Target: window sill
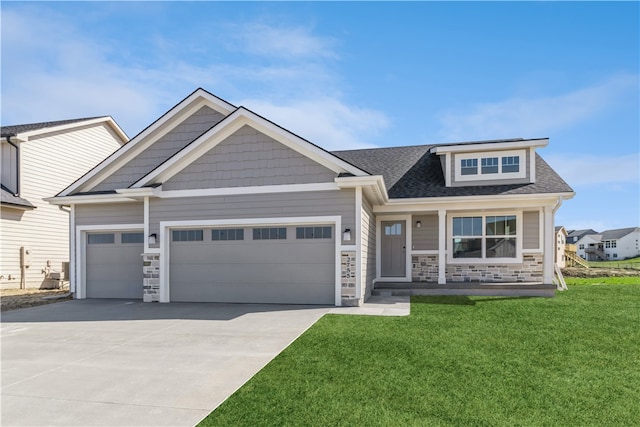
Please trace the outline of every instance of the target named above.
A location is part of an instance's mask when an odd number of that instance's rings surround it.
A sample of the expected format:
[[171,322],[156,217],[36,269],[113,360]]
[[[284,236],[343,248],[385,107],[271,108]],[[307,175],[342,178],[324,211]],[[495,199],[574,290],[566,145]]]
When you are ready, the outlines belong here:
[[489,265],[512,264],[522,264],[523,260],[521,256],[514,258],[447,258],[447,264],[454,265],[461,265],[478,264]]

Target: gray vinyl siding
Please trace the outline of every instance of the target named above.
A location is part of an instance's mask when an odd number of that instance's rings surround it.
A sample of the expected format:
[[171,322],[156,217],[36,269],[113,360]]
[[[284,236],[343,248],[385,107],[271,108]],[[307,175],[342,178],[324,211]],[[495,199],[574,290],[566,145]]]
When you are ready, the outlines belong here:
[[[342,229],[349,228],[355,230],[355,191],[351,189],[314,192],[284,193],[224,196],[193,197],[162,199],[150,199],[150,233],[159,233],[159,225],[160,221],[205,220],[253,218],[271,218],[341,215],[342,219]],[[341,229],[335,232],[342,235]],[[344,244],[354,244],[350,241]]]
[[361,285],[363,290],[362,294],[365,300],[370,297],[373,287],[373,281],[376,277],[376,220],[370,203],[363,197],[361,216],[361,279],[363,283]]
[[337,174],[249,126],[247,124],[163,184],[163,190],[174,190],[273,185],[333,182]]
[[121,188],[126,188],[145,175],[183,148],[207,130],[222,120],[224,116],[210,108],[205,106],[190,116],[149,147],[91,190],[96,191],[106,191]]
[[[438,215],[414,215],[412,218],[412,248],[415,250],[438,250],[439,239],[438,224]],[[417,220],[421,222],[421,227],[417,229],[416,224]]]
[[[457,182],[455,178],[455,167],[457,162],[459,162],[459,157],[455,153],[451,157],[451,163],[449,172],[451,177],[451,187],[470,186],[483,186],[498,185],[521,184],[525,184],[530,182],[530,160],[531,152],[527,148],[525,151],[524,159],[521,160],[520,165],[525,167],[526,174],[524,178],[510,179],[483,180],[473,181],[467,181]],[[477,153],[479,159],[483,156],[483,153]],[[480,161],[478,160],[478,169],[481,169]],[[499,153],[499,151],[493,151],[490,153]],[[463,155],[467,153],[459,153]]]
[[122,224],[142,224],[144,221],[144,208],[142,202],[97,204],[76,205],[75,212],[76,226],[99,225]]
[[539,234],[540,229],[539,212],[537,211],[524,211],[523,214],[523,249],[540,249],[540,243]]

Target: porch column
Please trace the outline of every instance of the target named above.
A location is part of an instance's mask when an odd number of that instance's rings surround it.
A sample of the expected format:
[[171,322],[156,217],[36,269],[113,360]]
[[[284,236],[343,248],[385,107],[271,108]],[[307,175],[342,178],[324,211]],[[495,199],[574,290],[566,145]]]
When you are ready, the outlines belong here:
[[440,209],[438,212],[438,242],[439,240],[438,249],[438,284],[446,284],[446,226],[446,210]]
[[553,265],[554,263],[554,243],[555,239],[554,226],[554,219],[553,208],[550,206],[544,206],[544,228],[543,233],[544,237],[543,256],[543,284],[552,284],[554,271]]

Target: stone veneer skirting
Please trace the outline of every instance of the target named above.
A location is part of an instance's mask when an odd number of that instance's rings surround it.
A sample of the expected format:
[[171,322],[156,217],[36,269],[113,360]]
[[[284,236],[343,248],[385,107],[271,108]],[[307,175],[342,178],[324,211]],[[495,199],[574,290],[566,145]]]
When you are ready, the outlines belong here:
[[341,298],[343,306],[349,306],[358,305],[358,301],[356,298],[356,251],[341,251]]
[[143,302],[158,302],[160,295],[160,255],[157,253],[147,253],[142,254],[143,260]]
[[[541,282],[543,278],[543,254],[524,254],[522,264],[458,264],[446,266],[446,281],[451,282]],[[412,257],[412,282],[438,282],[438,255],[420,255]]]

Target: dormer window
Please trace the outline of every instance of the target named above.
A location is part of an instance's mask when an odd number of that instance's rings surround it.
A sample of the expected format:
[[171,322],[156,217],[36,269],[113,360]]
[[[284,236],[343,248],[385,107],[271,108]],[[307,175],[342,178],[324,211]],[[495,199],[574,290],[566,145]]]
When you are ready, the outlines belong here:
[[498,157],[489,157],[487,158],[482,158],[481,162],[482,166],[482,174],[495,174],[499,172],[498,169]]
[[502,158],[502,173],[515,173],[519,172],[520,156],[506,156]]
[[509,151],[487,152],[465,153],[456,154],[455,173],[456,181],[472,181],[525,178],[525,172],[524,168],[520,168],[520,163],[526,159],[526,154],[525,150],[511,150]]
[[478,172],[478,160],[474,158],[475,159],[462,159],[461,162],[461,174],[464,175],[476,175]]

